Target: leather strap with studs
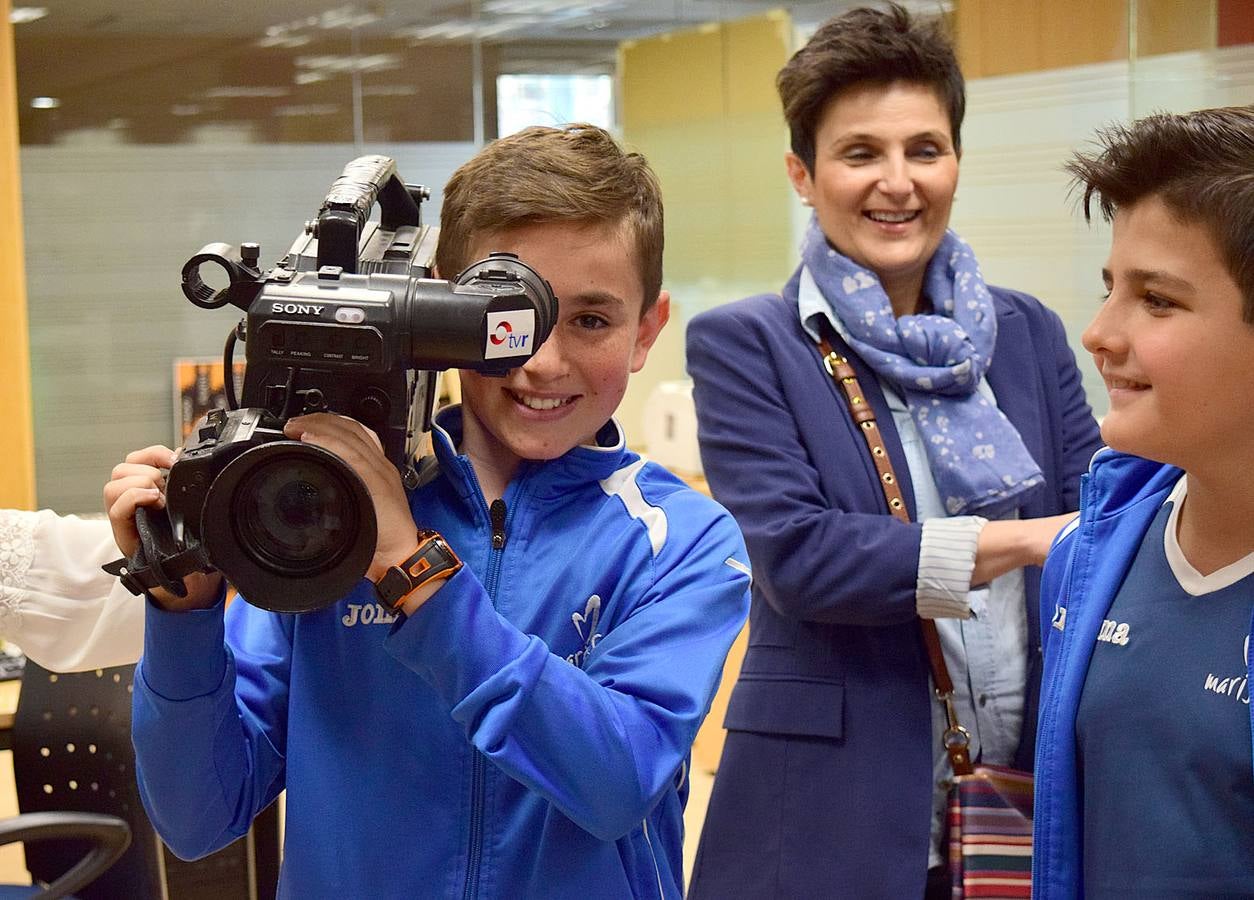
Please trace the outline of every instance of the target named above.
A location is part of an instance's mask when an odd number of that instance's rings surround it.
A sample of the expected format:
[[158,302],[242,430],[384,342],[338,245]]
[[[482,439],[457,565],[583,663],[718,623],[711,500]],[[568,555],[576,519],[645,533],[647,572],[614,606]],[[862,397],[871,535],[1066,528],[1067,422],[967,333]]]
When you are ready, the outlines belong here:
[[869,450],[890,513],[903,522],[909,523],[910,519],[898,481],[882,439],[873,410],[861,388],[854,370],[847,359],[833,350],[825,336],[820,342],[824,368],[843,392],[853,419],[858,426]]
[[[870,453],[889,512],[902,522],[909,523],[910,519],[898,481],[878,427],[873,409],[861,388],[854,370],[846,358],[833,349],[825,334],[818,342],[824,368],[843,393],[853,420],[858,426]],[[955,775],[971,775],[972,765],[969,753],[970,735],[959,722],[952,699],[954,689],[944,658],[937,629],[933,620],[920,618],[920,627],[937,698],[944,708],[947,723],[943,743]],[[827,329],[831,327],[825,320],[822,325]]]

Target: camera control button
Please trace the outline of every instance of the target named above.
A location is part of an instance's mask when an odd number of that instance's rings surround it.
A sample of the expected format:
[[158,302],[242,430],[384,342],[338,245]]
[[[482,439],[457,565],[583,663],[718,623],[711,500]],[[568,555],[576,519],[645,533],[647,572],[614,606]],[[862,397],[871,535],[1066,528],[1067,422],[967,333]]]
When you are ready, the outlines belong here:
[[365,320],[365,313],[363,309],[352,307],[344,307],[336,310],[334,316],[336,322],[344,324],[362,324]]

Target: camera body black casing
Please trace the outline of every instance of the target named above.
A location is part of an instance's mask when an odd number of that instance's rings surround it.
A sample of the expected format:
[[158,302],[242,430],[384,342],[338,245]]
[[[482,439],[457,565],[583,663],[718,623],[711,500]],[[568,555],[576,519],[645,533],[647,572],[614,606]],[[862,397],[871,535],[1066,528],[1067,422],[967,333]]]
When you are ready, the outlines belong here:
[[[280,419],[314,411],[329,411],[356,419],[378,434],[388,458],[403,469],[415,448],[415,440],[430,428],[437,371],[453,367],[500,375],[525,362],[550,331],[557,306],[546,281],[510,254],[492,254],[449,280],[432,278],[438,230],[422,224],[420,205],[426,189],[402,184],[389,157],[369,156],[352,161],[332,187],[315,222],[308,223],[279,264],[264,274],[257,269],[258,246],[210,244],[190,260],[183,269],[183,292],[197,305],[214,308],[230,303],[246,311],[246,369],[240,406],[262,408]],[[199,269],[209,263],[225,269],[230,285],[216,293],[203,284]],[[366,221],[377,196],[381,220]]]

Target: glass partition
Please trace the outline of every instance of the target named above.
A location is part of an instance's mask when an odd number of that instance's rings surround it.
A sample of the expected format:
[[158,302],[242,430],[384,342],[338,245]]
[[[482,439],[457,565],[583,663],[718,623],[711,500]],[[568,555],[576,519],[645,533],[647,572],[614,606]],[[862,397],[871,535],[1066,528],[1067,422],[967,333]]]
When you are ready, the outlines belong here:
[[[483,142],[531,123],[586,118],[608,125],[654,161],[667,197],[668,284],[675,293],[676,319],[629,393],[621,418],[638,441],[649,391],[660,380],[683,376],[682,326],[699,309],[781,285],[793,269],[803,214],[783,175],[786,136],[773,86],[773,74],[818,22],[856,2],[757,3],[710,0],[437,0],[328,6],[298,0],[222,9],[188,1],[67,0],[54,8],[14,8],[32,367],[38,503],[64,512],[97,510],[108,469],[130,448],[172,440],[173,358],[218,355],[236,314],[192,308],[178,290],[181,265],[207,242],[258,241],[264,264],[282,257],[347,161],[369,151],[395,156],[402,177],[432,189],[425,220],[435,223],[446,177]],[[1106,398],[1077,339],[1095,305],[1108,234],[1083,223],[1069,199],[1061,162],[1100,126],[1155,110],[1244,102],[1254,97],[1254,25],[1244,0],[1053,0],[914,0],[914,11],[945,16],[955,34],[970,89],[961,182],[952,224],[974,245],[989,280],[1035,294],[1063,315],[1099,412]]]

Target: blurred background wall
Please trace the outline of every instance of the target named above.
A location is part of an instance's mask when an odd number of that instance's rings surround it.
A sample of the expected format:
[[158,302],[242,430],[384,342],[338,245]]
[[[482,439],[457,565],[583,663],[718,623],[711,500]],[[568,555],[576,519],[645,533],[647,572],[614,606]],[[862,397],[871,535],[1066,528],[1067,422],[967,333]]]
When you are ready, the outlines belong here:
[[[35,488],[30,386],[30,368],[18,143],[17,111],[13,37],[11,28],[4,28],[0,36],[0,502],[7,506],[30,507],[35,501]],[[9,0],[0,0],[0,20],[8,18]]]
[[[96,511],[108,469],[129,449],[173,438],[175,357],[218,356],[235,314],[194,309],[178,290],[182,263],[208,241],[259,241],[264,263],[280,259],[347,160],[366,152],[393,155],[404,179],[432,187],[427,220],[437,222],[442,183],[482,143],[529,124],[583,120],[605,125],[650,158],[662,181],[667,211],[667,284],[675,298],[675,318],[619,413],[630,435],[639,440],[652,387],[683,375],[683,326],[701,308],[781,285],[793,268],[804,216],[783,175],[786,134],[774,92],[773,75],[818,23],[858,2],[765,3],[706,0],[432,0],[338,4],[283,0],[226,9],[185,0],[62,0],[42,6],[4,8],[6,43],[0,40],[0,215],[0,506],[51,506],[61,512]],[[969,91],[962,174],[952,225],[973,244],[989,280],[1032,292],[1061,313],[1075,345],[1101,290],[1099,273],[1109,236],[1076,216],[1060,166],[1099,126],[1152,112],[1254,101],[1254,0],[912,0],[916,13],[944,16],[958,43]],[[1086,356],[1079,354],[1098,412],[1106,401]]]

